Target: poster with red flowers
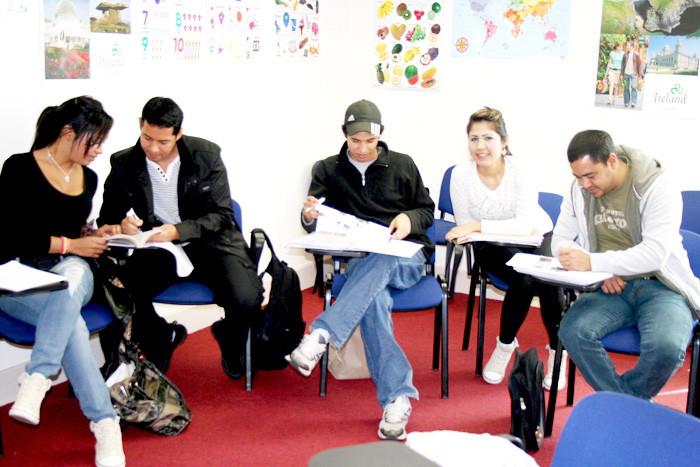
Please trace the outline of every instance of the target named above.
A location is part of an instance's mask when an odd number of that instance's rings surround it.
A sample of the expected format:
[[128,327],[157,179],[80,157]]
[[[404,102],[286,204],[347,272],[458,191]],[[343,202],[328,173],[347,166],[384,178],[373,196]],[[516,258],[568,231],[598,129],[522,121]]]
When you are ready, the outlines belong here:
[[89,0],[44,0],[44,21],[45,79],[90,79],[90,33]]

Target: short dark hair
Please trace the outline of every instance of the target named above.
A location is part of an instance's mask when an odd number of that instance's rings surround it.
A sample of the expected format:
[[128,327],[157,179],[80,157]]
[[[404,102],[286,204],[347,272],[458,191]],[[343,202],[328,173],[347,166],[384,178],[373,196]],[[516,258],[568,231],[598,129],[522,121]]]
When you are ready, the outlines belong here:
[[164,97],[154,97],[147,102],[143,109],[141,117],[142,123],[147,122],[152,125],[163,127],[173,128],[173,134],[177,135],[180,131],[184,117],[181,109],[172,99]]
[[91,146],[101,144],[106,138],[113,124],[113,118],[105,112],[101,103],[90,96],[80,96],[68,100],[58,106],[51,106],[44,109],[37,120],[35,136],[31,149],[32,151],[46,147],[57,140],[65,126],[70,126],[75,134],[75,138],[73,144],[77,144],[83,137],[87,137],[86,155]]
[[511,154],[508,144],[508,136],[505,121],[502,114],[499,110],[487,107],[485,107],[471,114],[467,127],[467,133],[468,135],[473,124],[479,122],[490,122],[493,130],[500,136],[502,140],[506,142],[505,149],[507,154]]
[[612,138],[607,132],[600,130],[587,130],[577,133],[572,139],[567,150],[567,154],[569,162],[574,162],[588,155],[594,163],[606,163],[611,153],[614,153],[614,144]]

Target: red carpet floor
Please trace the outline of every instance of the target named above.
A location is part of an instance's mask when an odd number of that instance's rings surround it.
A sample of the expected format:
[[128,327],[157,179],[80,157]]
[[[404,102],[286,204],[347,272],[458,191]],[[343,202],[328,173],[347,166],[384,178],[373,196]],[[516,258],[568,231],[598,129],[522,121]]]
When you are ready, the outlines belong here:
[[[218,348],[209,331],[205,329],[192,334],[177,351],[168,375],[181,389],[193,414],[193,421],[181,435],[168,438],[129,426],[123,434],[127,463],[130,467],[171,466],[304,466],[314,454],[330,448],[377,441],[377,428],[381,413],[371,381],[337,381],[329,376],[328,397],[318,397],[319,370],[306,379],[290,368],[281,371],[257,373],[252,392],[244,392],[244,381],[231,381],[222,373]],[[473,343],[469,351],[461,351],[467,296],[459,294],[450,304],[449,334],[450,338],[450,390],[448,399],[440,399],[440,373],[431,369],[433,311],[394,314],[395,332],[414,369],[414,382],[420,393],[420,401],[413,401],[413,412],[408,427],[409,431],[454,430],[475,433],[508,433],[510,428],[510,400],[506,382],[492,387],[475,376],[476,318],[472,330]],[[67,398],[66,383],[53,388],[43,404],[41,424],[37,427],[23,426],[8,417],[9,405],[0,408],[5,455],[0,461],[0,467],[29,466],[93,466],[94,439],[75,399]],[[522,351],[536,345],[541,359],[546,362],[546,339],[538,308],[533,308],[518,336]],[[658,403],[684,411],[687,394],[689,356],[686,363],[657,398]],[[565,394],[559,394],[553,436],[545,440],[539,452],[531,453],[540,466],[549,466],[559,436],[572,408],[565,405]],[[485,354],[487,360],[495,345],[502,302],[489,300],[487,308]],[[308,323],[322,311],[322,300],[307,290],[304,294],[304,316]],[[578,374],[576,386],[576,402],[592,390]],[[614,356],[620,370],[634,365],[634,357]]]

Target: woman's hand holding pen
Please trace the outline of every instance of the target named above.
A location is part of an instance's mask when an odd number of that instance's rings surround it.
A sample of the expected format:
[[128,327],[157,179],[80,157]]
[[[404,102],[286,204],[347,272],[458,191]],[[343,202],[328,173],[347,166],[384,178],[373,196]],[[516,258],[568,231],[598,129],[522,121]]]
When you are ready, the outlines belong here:
[[143,225],[143,220],[139,219],[139,218],[131,208],[121,223],[121,227],[122,233],[130,235],[135,235],[141,231],[140,227]]
[[451,242],[457,243],[461,244],[466,242],[472,233],[481,231],[481,221],[475,221],[469,223],[460,225],[453,228],[447,233],[445,237],[446,241]]

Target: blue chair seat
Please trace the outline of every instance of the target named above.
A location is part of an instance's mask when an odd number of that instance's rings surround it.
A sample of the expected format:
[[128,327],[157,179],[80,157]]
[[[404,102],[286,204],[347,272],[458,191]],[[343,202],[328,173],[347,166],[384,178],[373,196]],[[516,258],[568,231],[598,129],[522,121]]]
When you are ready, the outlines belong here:
[[[34,344],[35,340],[35,327],[32,325],[19,320],[11,316],[0,310],[0,335],[9,341],[16,344],[25,346]],[[89,303],[81,310],[81,314],[86,323],[89,331],[93,333],[103,329],[113,322],[114,318],[110,311],[100,305]]]
[[632,326],[623,328],[606,335],[602,339],[603,346],[608,350],[619,353],[635,355],[639,355],[640,343],[640,335],[636,326]]
[[155,297],[154,302],[163,304],[182,305],[205,305],[214,304],[213,291],[206,285],[202,283],[189,281],[185,281],[177,284],[172,285]]
[[[439,304],[439,300],[435,301],[439,296],[441,299],[442,290],[438,281],[432,276],[422,276],[419,281],[415,285],[408,289],[401,290],[397,289],[390,289],[390,293],[393,300],[393,304],[392,311],[402,312],[403,311],[418,311],[433,308]],[[333,278],[332,289],[332,294],[335,299],[339,294],[346,281],[345,275],[341,274],[335,274]]]

